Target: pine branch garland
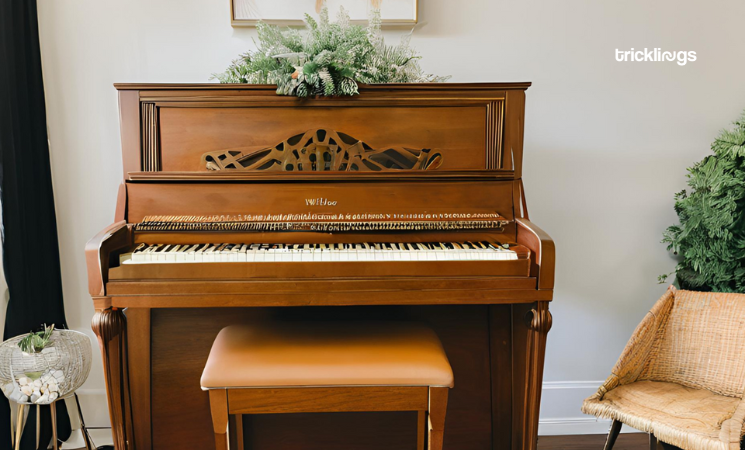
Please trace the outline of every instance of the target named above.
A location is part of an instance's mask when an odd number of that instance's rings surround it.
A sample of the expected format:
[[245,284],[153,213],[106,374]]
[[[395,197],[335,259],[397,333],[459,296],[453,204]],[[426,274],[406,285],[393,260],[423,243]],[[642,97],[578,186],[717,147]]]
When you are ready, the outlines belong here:
[[305,33],[262,23],[257,24],[258,39],[257,50],[248,52],[240,56],[222,73],[212,76],[222,83],[277,84],[278,95],[313,96],[349,96],[359,94],[358,82],[367,83],[443,82],[450,77],[440,77],[424,73],[418,63],[420,57],[410,46],[410,33],[404,36],[398,46],[386,46],[382,35],[380,11],[374,8],[367,27],[351,25],[348,13],[342,7],[335,23],[329,22],[328,9],[324,6],[320,12],[318,21],[306,14],[305,20],[306,28]]

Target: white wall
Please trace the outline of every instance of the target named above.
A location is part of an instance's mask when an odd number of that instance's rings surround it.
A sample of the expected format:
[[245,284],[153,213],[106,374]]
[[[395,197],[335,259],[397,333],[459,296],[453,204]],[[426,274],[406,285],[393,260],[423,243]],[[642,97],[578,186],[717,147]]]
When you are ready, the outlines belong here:
[[[685,186],[685,168],[705,155],[718,129],[732,121],[745,106],[745,60],[743,56],[745,3],[739,0],[701,2],[673,0],[611,2],[587,0],[542,1],[534,0],[420,0],[421,25],[411,40],[424,56],[423,65],[428,72],[453,75],[452,81],[533,81],[527,95],[525,179],[531,217],[554,237],[558,246],[556,297],[552,308],[556,324],[549,336],[542,432],[549,433],[599,430],[577,412],[581,401],[605,378],[632,330],[665,287],[656,284],[657,274],[671,271],[674,263],[660,242],[662,230],[676,219],[672,209],[673,194]],[[39,0],[39,15],[67,318],[71,327],[88,331],[93,309],[87,293],[83,248],[87,239],[113,220],[113,209],[121,173],[119,130],[114,82],[203,82],[252,44],[253,30],[230,28],[228,0],[130,0],[123,2],[92,0]],[[697,51],[698,60],[683,67],[673,63],[618,63],[613,50],[633,48]],[[103,385],[99,359],[86,388],[100,395]]]

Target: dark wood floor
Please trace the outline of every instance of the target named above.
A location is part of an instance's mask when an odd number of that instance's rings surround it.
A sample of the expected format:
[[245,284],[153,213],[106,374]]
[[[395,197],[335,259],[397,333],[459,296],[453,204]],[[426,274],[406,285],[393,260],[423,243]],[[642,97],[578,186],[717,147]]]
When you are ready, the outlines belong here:
[[[584,435],[580,436],[572,435],[567,436],[539,436],[538,443],[538,450],[602,450],[606,439],[606,435]],[[649,448],[649,439],[647,433],[622,433],[618,438],[613,448],[615,450],[645,450]]]

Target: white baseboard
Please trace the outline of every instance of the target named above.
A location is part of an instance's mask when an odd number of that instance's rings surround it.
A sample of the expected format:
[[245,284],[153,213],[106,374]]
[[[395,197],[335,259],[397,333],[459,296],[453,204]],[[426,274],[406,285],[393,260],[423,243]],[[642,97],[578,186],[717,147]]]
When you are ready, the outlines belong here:
[[[541,419],[539,423],[539,436],[568,435],[608,434],[611,420],[600,420],[593,417],[575,417],[573,418],[563,418]],[[634,431],[623,427],[622,432]]]
[[[604,381],[599,381],[580,381],[544,382],[541,405],[541,413],[539,421],[539,435],[558,435],[607,434],[610,424],[609,420],[600,420],[594,417],[582,414],[580,408],[584,399],[594,394]],[[626,427],[621,431],[635,431]]]

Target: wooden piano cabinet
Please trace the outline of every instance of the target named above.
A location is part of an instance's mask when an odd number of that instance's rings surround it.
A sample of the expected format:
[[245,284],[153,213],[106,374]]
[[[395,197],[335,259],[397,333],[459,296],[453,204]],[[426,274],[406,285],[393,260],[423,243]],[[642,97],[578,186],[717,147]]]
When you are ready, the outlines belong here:
[[[200,389],[199,378],[214,338],[221,328],[230,324],[269,319],[294,320],[326,320],[383,319],[422,320],[432,325],[442,340],[455,373],[456,385],[450,394],[444,448],[468,450],[535,449],[545,337],[550,322],[545,301],[525,304],[482,305],[261,308],[131,308],[126,310],[126,322],[121,310],[105,310],[99,313],[103,317],[116,317],[114,322],[128,345],[118,337],[102,332],[102,339],[108,339],[107,380],[110,399],[122,399],[112,404],[112,416],[120,426],[114,429],[118,444],[127,449],[211,448],[213,444],[208,395]],[[416,443],[415,428],[416,413],[341,413],[320,416],[299,414],[244,417],[246,449],[264,450],[409,449]],[[128,360],[129,374],[119,371]]]
[[[444,440],[444,450],[536,450],[546,336],[552,325],[548,305],[553,296],[555,253],[553,240],[529,219],[522,187],[522,168],[525,92],[530,83],[422,84],[361,86],[359,97],[299,100],[275,95],[273,86],[136,84],[118,84],[124,177],[117,198],[115,222],[89,241],[85,250],[90,292],[96,310],[92,325],[100,343],[115,450],[212,449],[214,444],[208,394],[200,390],[200,375],[218,330],[230,324],[270,320],[419,320],[430,324],[440,336],[456,376],[449,398]],[[119,265],[119,256],[139,244],[270,243],[461,242],[483,241],[508,243],[518,259],[506,261],[385,261],[355,264],[337,263],[235,263]],[[417,447],[417,413],[374,412],[243,416],[245,450],[409,450]],[[442,226],[437,229],[404,228],[400,233],[371,228],[355,232],[283,231],[273,228],[247,233],[241,229],[137,230],[145,216],[165,216],[315,214],[434,215],[443,226],[442,218],[499,213],[505,222],[487,229]],[[349,158],[369,158],[360,171],[320,170],[287,171],[280,165],[228,167],[231,161],[273,149],[315,129],[345,133],[379,153],[387,151],[394,157],[381,166],[368,152]],[[331,148],[309,141],[298,146],[298,161]],[[419,170],[406,166],[411,159],[411,155],[437,155],[437,163]],[[208,155],[223,155],[222,164],[205,164]],[[322,197],[332,201],[319,206],[308,201]]]
[[[131,377],[136,443],[147,445],[145,434],[152,436],[151,445],[137,449],[210,448],[213,440],[207,394],[199,389],[199,379],[213,340],[221,328],[230,324],[275,318],[286,320],[324,320],[385,319],[422,320],[432,325],[442,340],[456,376],[456,387],[451,391],[445,435],[445,448],[469,450],[488,449],[532,448],[528,446],[512,445],[511,427],[493,428],[493,413],[506,415],[506,423],[523,421],[519,416],[511,420],[504,404],[494,403],[493,391],[505,392],[510,389],[505,373],[526,368],[512,365],[511,350],[492,349],[495,340],[501,340],[504,347],[509,347],[512,340],[508,327],[492,327],[512,322],[512,305],[486,306],[449,306],[363,306],[359,307],[160,309],[150,310],[151,334],[136,341],[130,338],[129,357],[132,371],[141,374],[150,366],[150,377]],[[416,415],[401,413],[382,414],[355,413],[351,414],[329,414],[316,419],[308,415],[269,415],[246,418],[245,439],[248,448],[258,450],[300,449],[304,450],[367,449],[410,449],[417,442],[414,434]],[[132,346],[147,346],[147,339],[151,344],[151,354]],[[141,398],[149,381],[150,401]],[[137,310],[137,320],[146,322],[146,313]],[[521,309],[513,314],[522,322],[524,318]],[[525,389],[517,383],[515,392]],[[151,414],[152,428],[146,417]],[[128,314],[130,326],[135,322]]]

